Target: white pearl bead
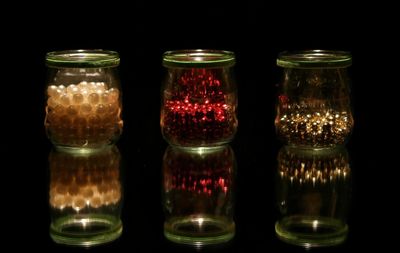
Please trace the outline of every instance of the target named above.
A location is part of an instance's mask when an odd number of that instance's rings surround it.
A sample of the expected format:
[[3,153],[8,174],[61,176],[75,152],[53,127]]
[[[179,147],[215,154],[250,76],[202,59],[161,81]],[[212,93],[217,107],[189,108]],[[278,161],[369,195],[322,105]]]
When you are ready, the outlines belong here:
[[104,92],[106,93],[101,94],[101,102],[104,104],[108,104],[110,100],[110,97],[108,91]]
[[75,118],[73,122],[73,125],[77,126],[78,128],[82,128],[86,127],[87,121],[86,122],[86,118],[82,117],[79,117],[79,116]]
[[111,88],[109,91],[110,99],[111,97],[111,102],[116,102],[118,100],[119,96],[119,90],[114,88]]
[[79,83],[78,86],[80,89],[87,89],[89,85],[88,84],[86,81],[83,81]]
[[90,104],[86,103],[85,103],[81,105],[80,108],[80,112],[82,115],[86,115],[90,113],[91,113],[92,107]]
[[106,113],[107,109],[105,105],[103,104],[99,104],[96,106],[96,110],[97,114],[98,114],[102,115]]
[[74,94],[73,97],[73,103],[76,104],[81,104],[84,100],[84,96],[82,94],[78,93],[76,94]]
[[67,93],[74,94],[78,92],[79,90],[77,86],[73,84],[70,84],[67,88]]
[[78,107],[75,105],[71,105],[67,107],[67,114],[71,116],[74,116],[78,114]]
[[65,106],[69,106],[70,104],[70,97],[66,94],[64,94],[60,96],[59,100],[61,104]]
[[56,96],[59,94],[57,93],[58,87],[54,85],[52,85],[48,87],[47,92],[48,96]]
[[101,121],[100,117],[96,115],[90,115],[88,119],[88,123],[89,127],[92,127],[98,125]]
[[88,100],[92,105],[96,105],[99,101],[99,95],[96,93],[91,93],[88,98]]
[[55,114],[59,116],[63,115],[65,112],[65,107],[60,104],[57,104],[54,109]]
[[52,109],[56,107],[58,104],[55,98],[54,100],[54,97],[50,97],[47,101],[47,105]]

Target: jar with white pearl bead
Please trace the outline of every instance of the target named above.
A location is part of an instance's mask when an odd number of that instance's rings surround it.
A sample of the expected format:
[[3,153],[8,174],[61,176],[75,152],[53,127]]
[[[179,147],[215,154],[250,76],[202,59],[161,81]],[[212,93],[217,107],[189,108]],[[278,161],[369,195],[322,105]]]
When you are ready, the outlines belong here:
[[118,75],[118,68],[120,60],[118,53],[113,51],[97,50],[70,50],[66,51],[57,51],[46,53],[46,64],[48,69],[46,87],[46,111],[45,126],[47,134],[52,143],[58,148],[70,151],[90,151],[106,147],[115,143],[122,133],[123,122],[121,116],[122,108],[120,82]]

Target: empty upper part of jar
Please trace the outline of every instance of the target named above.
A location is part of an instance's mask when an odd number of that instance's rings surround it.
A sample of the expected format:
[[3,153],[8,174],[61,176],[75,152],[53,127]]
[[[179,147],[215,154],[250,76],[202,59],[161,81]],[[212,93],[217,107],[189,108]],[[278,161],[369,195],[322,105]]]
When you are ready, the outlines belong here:
[[286,51],[279,54],[277,61],[277,65],[281,67],[288,68],[342,68],[349,67],[352,63],[352,58],[350,53],[345,51],[319,50],[305,50],[301,51]]
[[178,68],[187,68],[194,67],[198,68],[217,67],[229,67],[235,65],[235,55],[233,52],[220,50],[212,50],[196,49],[194,50],[182,50],[168,51],[163,54],[163,66],[167,67]]

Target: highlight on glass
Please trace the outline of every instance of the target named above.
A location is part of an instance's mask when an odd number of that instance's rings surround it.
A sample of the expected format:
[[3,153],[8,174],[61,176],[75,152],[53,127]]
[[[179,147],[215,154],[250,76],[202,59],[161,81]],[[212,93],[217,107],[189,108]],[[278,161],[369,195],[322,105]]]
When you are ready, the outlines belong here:
[[354,124],[350,102],[350,78],[348,72],[348,68],[352,62],[352,58],[350,52],[321,50],[307,50],[305,51],[284,52],[278,55],[277,65],[283,68],[283,77],[280,87],[280,92],[276,112],[275,124],[278,136],[288,145],[315,147],[329,147],[345,144],[352,130]]
[[347,214],[349,209],[351,184],[351,172],[347,150],[342,146],[337,146],[333,148],[313,149],[302,149],[291,146],[286,146],[280,149],[278,157],[277,182],[277,200],[280,213],[280,217],[275,226],[275,230],[278,238],[285,242],[306,247],[330,246],[342,243],[347,237],[348,230],[347,219]]
[[229,146],[223,146],[217,149],[197,149],[193,150],[183,149],[177,147],[169,146],[165,152],[163,160],[163,198],[165,217],[164,230],[164,234],[167,239],[176,243],[191,245],[199,247],[207,245],[212,245],[224,243],[232,239],[235,233],[235,223],[233,219],[233,201],[235,165],[235,159],[233,151]]
[[69,245],[84,246],[92,246],[110,242],[118,238],[122,232],[122,224],[120,216],[122,201],[122,189],[120,177],[120,154],[117,148],[114,146],[95,153],[81,154],[76,154],[54,150],[49,155],[50,178],[49,195],[49,200],[51,215],[50,236],[56,243]]
[[211,147],[226,144],[232,140],[236,132],[238,123],[237,116],[237,90],[232,68],[235,63],[235,56],[233,52],[216,50],[200,50],[181,50],[165,52],[163,56],[163,65],[167,70],[162,90],[162,96],[161,117],[160,121],[161,129],[164,139],[171,145],[186,147]]
[[117,52],[100,50],[70,50],[50,52],[46,55],[47,74],[46,93],[46,110],[45,127],[49,138],[56,147],[65,151],[90,151],[114,144],[122,132],[123,122],[121,118],[121,112],[122,108],[120,83],[118,75],[119,56]]

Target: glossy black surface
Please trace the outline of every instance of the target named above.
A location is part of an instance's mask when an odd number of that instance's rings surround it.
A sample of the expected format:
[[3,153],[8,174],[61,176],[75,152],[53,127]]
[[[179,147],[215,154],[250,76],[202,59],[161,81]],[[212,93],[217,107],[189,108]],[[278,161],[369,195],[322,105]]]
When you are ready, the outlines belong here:
[[[150,4],[136,4],[127,13],[121,6],[102,9],[114,13],[110,19],[94,18],[84,20],[88,16],[75,13],[72,18],[62,20],[53,28],[48,27],[48,19],[32,19],[23,28],[12,31],[9,37],[17,38],[8,83],[12,84],[9,94],[18,94],[14,99],[9,95],[5,108],[8,112],[5,156],[12,162],[2,166],[12,175],[2,180],[7,182],[5,191],[7,204],[3,206],[7,228],[7,239],[13,247],[18,248],[28,245],[32,249],[44,252],[193,252],[198,250],[169,243],[163,236],[162,173],[162,158],[167,146],[160,133],[159,122],[161,83],[165,72],[161,64],[161,55],[166,50],[192,48],[214,48],[235,51],[237,58],[235,69],[239,98],[239,126],[237,135],[231,144],[237,160],[237,185],[235,195],[235,208],[236,236],[230,243],[203,250],[217,252],[305,252],[305,249],[288,245],[278,240],[275,235],[274,224],[279,215],[276,202],[275,179],[278,150],[282,145],[276,138],[274,123],[277,88],[282,72],[275,63],[278,53],[284,50],[316,48],[350,50],[354,58],[351,72],[355,128],[347,145],[353,176],[350,209],[348,216],[349,234],[345,243],[337,247],[311,249],[315,252],[354,252],[367,246],[387,248],[389,232],[382,232],[394,214],[392,208],[392,184],[386,183],[388,169],[396,166],[386,166],[392,151],[384,146],[384,141],[396,139],[390,130],[394,117],[390,110],[390,89],[384,88],[388,83],[385,67],[378,64],[382,59],[376,54],[381,48],[372,47],[371,38],[381,34],[376,28],[362,29],[356,21],[348,22],[354,15],[340,7],[332,7],[329,12],[315,11],[286,13],[284,7],[263,6],[249,3],[245,5],[206,3],[197,9],[163,4],[156,9]],[[122,176],[124,195],[122,212],[123,232],[121,237],[113,243],[89,249],[73,248],[54,244],[49,235],[50,211],[48,200],[49,179],[48,158],[51,147],[44,130],[44,95],[46,72],[44,61],[45,52],[72,48],[101,48],[119,51],[121,58],[120,72],[123,95],[124,132],[117,145],[122,155]],[[70,15],[65,5],[57,15],[50,11],[51,21]],[[84,6],[82,13],[92,13],[90,7]],[[289,18],[289,26],[280,22],[282,18]],[[323,28],[317,28],[315,22],[324,22]],[[30,30],[36,31],[36,36],[27,35]],[[365,15],[362,20],[369,24]]]

